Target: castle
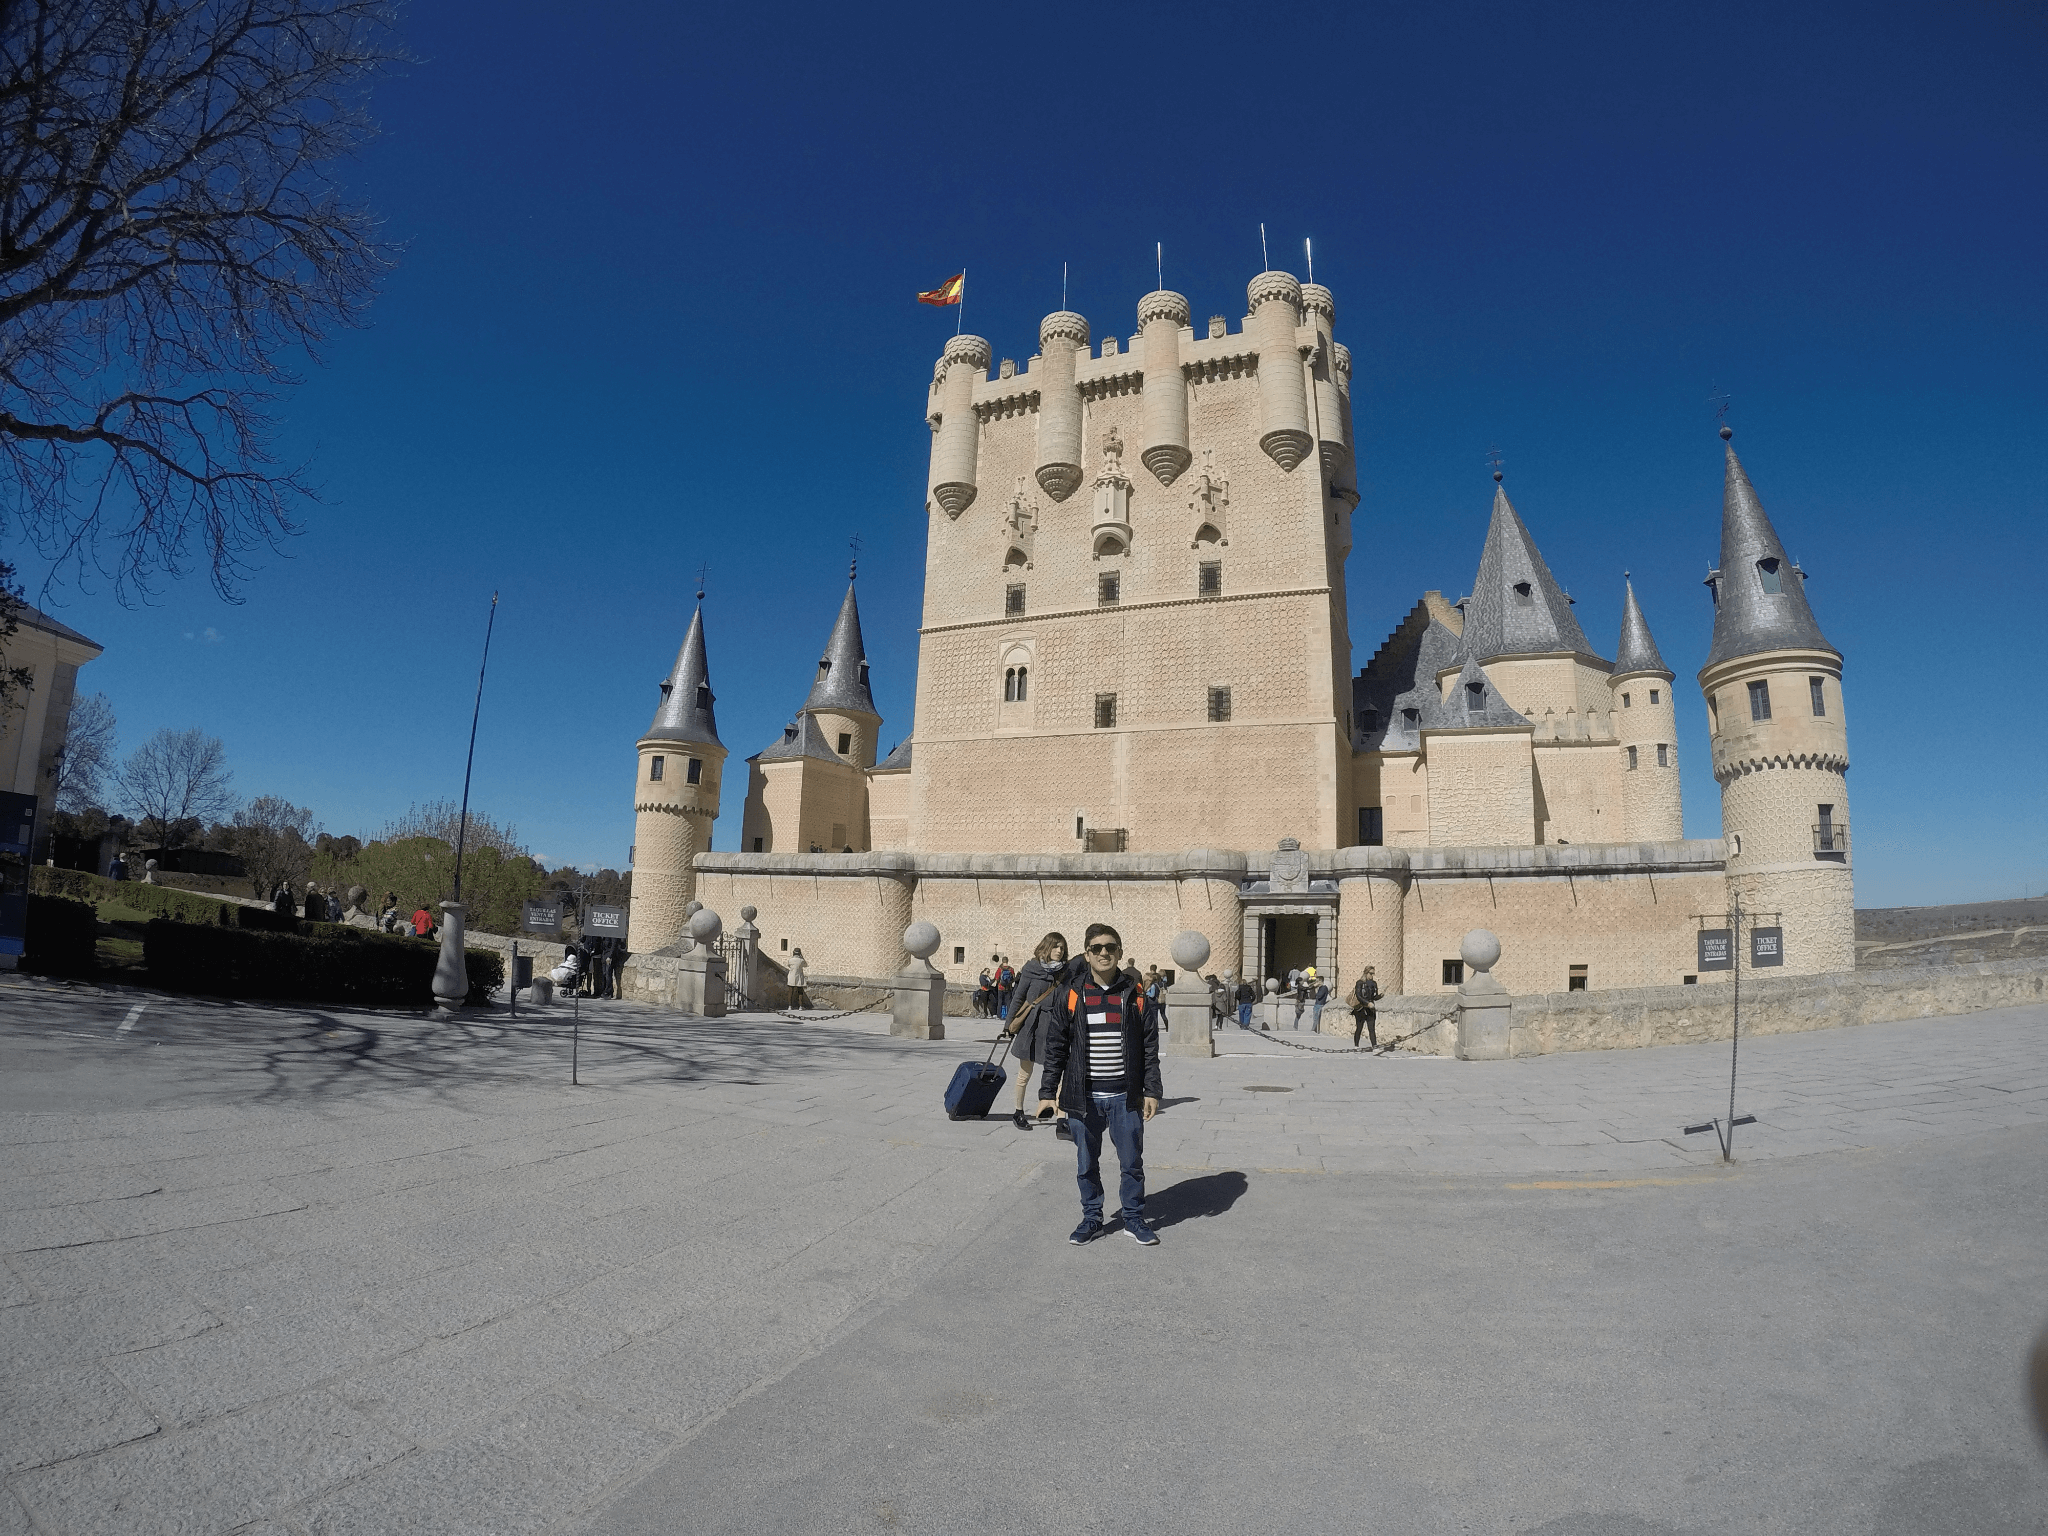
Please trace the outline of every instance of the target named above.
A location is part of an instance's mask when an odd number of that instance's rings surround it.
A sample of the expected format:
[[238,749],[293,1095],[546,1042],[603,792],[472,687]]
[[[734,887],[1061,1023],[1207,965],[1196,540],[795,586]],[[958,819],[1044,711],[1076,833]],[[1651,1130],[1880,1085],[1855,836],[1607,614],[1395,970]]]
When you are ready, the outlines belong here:
[[752,756],[738,849],[709,849],[726,750],[716,734],[701,603],[639,751],[632,945],[643,952],[676,938],[692,896],[727,914],[753,904],[771,957],[801,947],[815,974],[880,977],[902,963],[901,931],[914,918],[936,923],[955,967],[1103,918],[1119,923],[1134,959],[1164,962],[1170,934],[1193,927],[1211,939],[1213,969],[1272,976],[1308,962],[1351,979],[1368,962],[1394,993],[1456,986],[1462,933],[1488,926],[1504,943],[1497,975],[1514,992],[1724,981],[1700,939],[1734,896],[1777,939],[1755,955],[1792,973],[1851,969],[1853,916],[1840,655],[1821,636],[1803,586],[1729,443],[1712,648],[1700,673],[1725,824],[1721,840],[1683,839],[1672,674],[1629,586],[1613,660],[1591,644],[1496,473],[1492,517],[1470,593],[1456,604],[1426,593],[1354,677],[1344,573],[1358,497],[1349,351],[1337,340],[1330,290],[1271,271],[1253,278],[1239,328],[1216,315],[1198,335],[1181,294],[1148,293],[1127,343],[1063,309],[1041,322],[1038,353],[1020,367],[971,335],[949,340],[930,384],[925,596],[913,727],[885,757],[851,581],[806,700],[779,738]]

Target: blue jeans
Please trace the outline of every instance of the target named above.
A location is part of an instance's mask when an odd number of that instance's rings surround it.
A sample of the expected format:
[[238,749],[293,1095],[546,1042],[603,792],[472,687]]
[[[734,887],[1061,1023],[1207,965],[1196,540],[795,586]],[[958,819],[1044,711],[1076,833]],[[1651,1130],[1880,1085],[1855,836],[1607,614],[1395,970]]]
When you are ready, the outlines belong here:
[[1252,1003],[1240,1003],[1237,1010],[1239,1028],[1249,1030],[1251,1022]]
[[1126,1219],[1142,1218],[1144,1210],[1143,1113],[1129,1108],[1122,1093],[1092,1095],[1087,1117],[1068,1116],[1077,1152],[1077,1180],[1085,1219],[1099,1222],[1103,1216],[1105,1194],[1100,1165],[1103,1135],[1107,1129],[1119,1159],[1121,1212]]

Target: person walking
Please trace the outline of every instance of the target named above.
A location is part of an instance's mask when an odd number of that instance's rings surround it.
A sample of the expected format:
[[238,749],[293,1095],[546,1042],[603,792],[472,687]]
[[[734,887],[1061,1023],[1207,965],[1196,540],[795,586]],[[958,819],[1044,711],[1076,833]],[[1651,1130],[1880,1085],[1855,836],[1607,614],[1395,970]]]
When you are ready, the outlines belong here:
[[1046,1000],[1069,979],[1070,968],[1067,941],[1059,932],[1048,932],[1035,948],[1032,958],[1026,961],[1018,977],[1016,995],[1004,1032],[1013,1038],[1010,1053],[1016,1060],[1017,1080],[1012,1119],[1017,1128],[1026,1129],[1030,1125],[1023,1108],[1034,1066],[1043,1059],[1049,1006]]
[[271,902],[272,910],[280,915],[296,917],[296,908],[290,887],[287,882],[280,882],[273,892]]
[[1375,967],[1367,965],[1355,986],[1352,1010],[1354,1021],[1354,1048],[1358,1045],[1361,1033],[1371,1038],[1371,1050],[1377,1052],[1379,1048],[1376,1036],[1376,1003],[1382,994],[1375,977]]
[[999,957],[999,967],[996,977],[998,1017],[1007,1023],[1017,980],[1017,973],[1011,966],[1006,955]]
[[412,931],[416,937],[425,938],[431,933],[433,925],[432,915],[423,904],[416,910],[411,920]]
[[1307,1003],[1307,983],[1303,973],[1297,970],[1292,976],[1292,988],[1294,1005],[1292,1029],[1298,1032],[1301,1027],[1301,1020]]
[[1090,924],[1084,938],[1085,969],[1054,995],[1040,1086],[1040,1117],[1065,1110],[1074,1134],[1082,1218],[1068,1239],[1076,1246],[1090,1242],[1103,1228],[1104,1190],[1100,1164],[1103,1134],[1109,1133],[1120,1162],[1120,1212],[1125,1230],[1139,1245],[1156,1246],[1158,1239],[1144,1219],[1143,1128],[1157,1112],[1164,1091],[1160,1072],[1158,1010],[1117,966],[1122,950],[1120,935],[1110,924]]
[[800,947],[793,950],[786,969],[786,977],[789,996],[789,1009],[793,1011],[808,1009],[809,1002],[805,988],[807,973],[807,964]]
[[1237,984],[1235,995],[1239,1029],[1250,1031],[1252,1009],[1257,1000],[1258,994],[1247,976]]
[[1311,1032],[1320,1033],[1320,1020],[1330,995],[1329,990],[1318,975],[1314,967],[1310,967],[1306,974],[1310,988]]

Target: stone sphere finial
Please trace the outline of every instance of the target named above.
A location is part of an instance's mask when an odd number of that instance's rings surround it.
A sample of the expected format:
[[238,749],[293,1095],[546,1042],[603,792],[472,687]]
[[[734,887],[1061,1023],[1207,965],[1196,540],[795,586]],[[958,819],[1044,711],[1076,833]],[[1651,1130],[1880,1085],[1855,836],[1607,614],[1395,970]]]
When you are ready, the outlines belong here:
[[708,909],[700,909],[691,915],[688,922],[688,931],[694,940],[708,949],[716,944],[723,931],[723,921],[717,912]]
[[1179,969],[1196,973],[1211,955],[1211,944],[1205,935],[1193,930],[1183,930],[1175,935],[1169,944],[1170,955]]
[[693,899],[687,902],[683,910],[683,914],[686,921],[700,911],[704,910],[704,904],[700,901]]
[[1719,430],[1719,434],[1724,442],[1732,440],[1734,434],[1732,428],[1724,424]]
[[1461,942],[1460,953],[1466,965],[1482,975],[1490,971],[1500,958],[1501,946],[1498,938],[1490,929],[1476,928],[1468,932]]
[[941,936],[937,927],[928,921],[919,921],[911,924],[903,931],[902,942],[904,950],[918,960],[927,960],[940,946]]
[[758,909],[752,905],[743,905],[740,909],[740,916],[743,922],[752,923],[758,915]]
[[1277,978],[1269,977],[1265,979],[1265,988],[1268,994],[1277,994],[1280,989],[1280,983]]

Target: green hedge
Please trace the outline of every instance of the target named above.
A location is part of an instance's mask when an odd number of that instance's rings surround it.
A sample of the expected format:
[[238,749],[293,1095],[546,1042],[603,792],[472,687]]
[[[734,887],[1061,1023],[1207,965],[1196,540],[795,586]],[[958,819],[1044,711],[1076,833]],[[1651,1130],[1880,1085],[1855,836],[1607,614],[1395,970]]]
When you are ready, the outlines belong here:
[[226,924],[236,921],[232,914],[245,908],[200,894],[138,881],[118,882],[87,872],[37,866],[31,872],[31,892],[66,897],[98,905],[111,904],[150,915],[193,924]]
[[72,977],[89,977],[94,970],[97,932],[97,914],[90,902],[32,893],[27,897],[25,951],[21,968],[38,974]]
[[[152,985],[223,997],[281,999],[379,1006],[426,1006],[432,1002],[432,981],[439,954],[438,947],[339,925],[314,925],[320,932],[289,934],[179,922],[158,917],[147,925],[143,951]],[[496,950],[472,949],[465,952],[470,1002],[483,1002],[503,980],[503,958]]]

